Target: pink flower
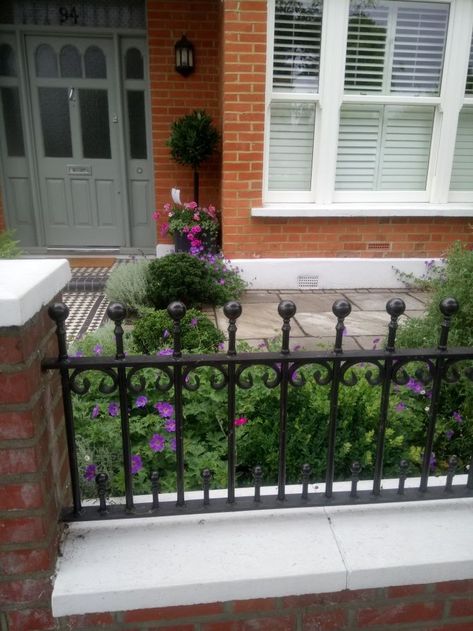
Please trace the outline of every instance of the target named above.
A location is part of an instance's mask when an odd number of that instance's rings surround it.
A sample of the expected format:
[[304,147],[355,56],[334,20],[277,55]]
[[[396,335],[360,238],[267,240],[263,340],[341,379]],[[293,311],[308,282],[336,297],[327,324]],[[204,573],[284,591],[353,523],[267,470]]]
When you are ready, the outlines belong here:
[[169,213],[171,210],[171,204],[169,203],[165,203],[163,207],[164,211]]
[[167,223],[163,223],[161,226],[160,230],[161,236],[163,236],[167,234],[169,230],[169,224]]
[[198,204],[194,201],[190,201],[186,206],[191,210],[195,210],[194,209],[198,208]]
[[200,217],[199,213],[195,213],[193,216],[193,220],[198,221],[200,221]]
[[152,214],[153,219],[156,221],[159,219],[160,215],[159,211],[154,211]]
[[191,227],[191,232],[195,234],[200,233],[202,230],[200,226],[198,225]]
[[247,423],[248,421],[248,419],[244,417],[241,417],[234,420],[234,425],[237,426],[241,426]]
[[212,205],[209,204],[208,209],[205,209],[207,213],[210,217],[215,219],[216,217],[216,208]]

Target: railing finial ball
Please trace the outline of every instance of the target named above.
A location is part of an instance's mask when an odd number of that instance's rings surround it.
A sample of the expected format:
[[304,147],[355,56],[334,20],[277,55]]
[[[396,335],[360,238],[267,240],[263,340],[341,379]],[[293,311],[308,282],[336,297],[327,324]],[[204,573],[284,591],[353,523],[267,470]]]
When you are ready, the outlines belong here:
[[242,307],[240,303],[236,301],[230,301],[225,304],[223,308],[224,314],[227,319],[236,319],[241,316],[242,311]]
[[290,300],[282,300],[278,306],[278,312],[281,318],[286,319],[292,318],[296,312],[296,306],[294,302]]
[[114,322],[118,322],[124,319],[126,315],[126,307],[120,303],[116,302],[110,304],[107,309],[107,316]]
[[66,320],[69,314],[70,310],[66,304],[57,302],[50,305],[48,309],[48,315],[53,321],[57,323]]
[[167,311],[170,317],[174,320],[181,320],[185,316],[186,310],[185,304],[179,301],[175,301],[168,304]]
[[395,317],[399,317],[401,315],[405,312],[406,306],[405,302],[400,298],[396,297],[389,300],[386,304],[386,310],[388,314]]
[[459,305],[458,301],[454,298],[449,297],[444,299],[440,303],[439,308],[441,312],[444,316],[449,317],[455,314],[459,310]]
[[344,318],[348,316],[351,312],[352,308],[350,303],[345,299],[339,299],[334,302],[332,307],[332,311],[337,318]]

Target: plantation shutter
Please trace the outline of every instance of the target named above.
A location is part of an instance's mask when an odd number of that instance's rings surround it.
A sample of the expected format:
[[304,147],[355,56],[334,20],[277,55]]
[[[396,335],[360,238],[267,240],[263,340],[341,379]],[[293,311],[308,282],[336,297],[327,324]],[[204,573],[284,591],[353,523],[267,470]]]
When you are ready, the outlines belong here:
[[470,51],[468,68],[466,86],[465,95],[473,95],[473,36]]
[[351,0],[348,33],[345,75],[345,92],[419,95],[438,95],[440,90],[449,15],[449,5],[441,3],[423,2],[419,3],[391,2],[374,2]]
[[375,9],[368,6],[363,8],[352,2],[350,12],[348,31],[345,76],[345,91],[350,92],[379,92],[383,91],[387,30],[389,10],[385,5]]
[[434,113],[434,106],[357,105],[342,106],[339,134],[335,190],[425,190],[428,171]]
[[456,191],[473,190],[473,106],[464,106],[460,113],[457,131],[450,190]]
[[273,90],[280,91],[317,92],[319,83],[320,49],[322,22],[322,1],[310,0],[289,1],[285,0],[277,0],[275,4],[275,15],[273,61]]
[[420,3],[411,7],[400,5],[397,12],[396,30],[392,66],[391,93],[404,94],[438,95],[440,93],[441,81],[450,6],[444,4]]
[[272,103],[271,110],[269,156],[269,190],[298,190],[305,191],[311,189],[312,162],[314,139],[315,117],[315,103]]

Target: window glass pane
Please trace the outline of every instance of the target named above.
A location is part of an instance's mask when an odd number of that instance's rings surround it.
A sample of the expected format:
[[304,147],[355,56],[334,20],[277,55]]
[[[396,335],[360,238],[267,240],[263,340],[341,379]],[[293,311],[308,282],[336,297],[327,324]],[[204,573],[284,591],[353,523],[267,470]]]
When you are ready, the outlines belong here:
[[317,92],[319,84],[320,49],[323,5],[322,0],[276,0],[275,9],[273,72],[273,90],[283,91]]
[[345,88],[347,92],[367,93],[376,92],[387,94],[438,95],[440,91],[449,13],[449,5],[445,3],[423,2],[414,2],[410,3],[385,0],[351,0],[346,59]]
[[79,89],[80,114],[83,149],[83,157],[87,158],[110,159],[111,155],[107,90],[85,89]]
[[13,157],[25,156],[23,133],[19,96],[19,92],[17,87],[3,87],[1,90],[1,96],[3,116],[5,127],[5,133],[8,156]]
[[136,48],[131,48],[127,50],[125,57],[125,75],[126,79],[144,79],[144,74],[143,57],[140,50]]
[[39,77],[51,78],[58,77],[57,58],[56,54],[50,45],[42,44],[37,48],[35,56],[36,74]]
[[63,47],[60,53],[60,64],[61,76],[67,78],[71,77],[75,78],[79,78],[82,76],[81,59],[79,52],[75,46],[68,45]]
[[360,92],[381,92],[383,87],[388,17],[388,7],[366,6],[351,2],[348,31],[345,78],[345,90]]
[[84,56],[85,68],[85,74],[86,78],[106,78],[107,76],[105,55],[101,49],[95,46],[91,46],[86,51]]
[[17,76],[16,61],[14,52],[11,46],[7,44],[2,44],[0,47],[0,76],[6,76],[13,77]]
[[470,51],[469,62],[468,67],[466,87],[465,93],[468,95],[473,95],[473,36]]
[[274,103],[271,107],[269,158],[269,190],[294,190],[303,191],[311,188],[315,120],[315,103]]
[[44,144],[45,157],[72,157],[72,148],[68,97],[66,88],[38,88],[40,114]]
[[350,105],[342,106],[339,133],[335,190],[425,190],[428,171],[435,106]]
[[473,190],[473,106],[465,106],[461,111],[458,124],[453,166],[450,189],[454,191],[466,190],[470,191]]
[[147,159],[146,125],[144,91],[127,91],[128,118],[129,126],[130,157],[133,159]]

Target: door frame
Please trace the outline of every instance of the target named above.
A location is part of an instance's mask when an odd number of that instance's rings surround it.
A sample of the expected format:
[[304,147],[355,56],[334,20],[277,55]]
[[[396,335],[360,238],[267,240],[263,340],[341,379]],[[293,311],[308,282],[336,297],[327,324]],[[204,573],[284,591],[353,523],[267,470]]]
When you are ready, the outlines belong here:
[[[122,59],[120,42],[121,38],[132,37],[143,39],[147,44],[147,31],[143,29],[115,29],[84,27],[68,27],[24,25],[7,25],[1,24],[0,31],[13,34],[16,42],[18,74],[18,81],[22,106],[22,116],[26,158],[28,164],[35,230],[37,241],[36,245],[24,249],[31,253],[42,253],[61,250],[68,251],[80,250],[129,253],[142,252],[148,253],[146,248],[131,245],[131,228],[130,224],[131,214],[127,160],[126,132],[122,67]],[[123,227],[124,243],[120,248],[111,247],[83,248],[72,247],[56,248],[47,246],[44,222],[44,215],[39,186],[39,171],[37,157],[37,143],[41,141],[35,138],[33,118],[33,105],[31,95],[32,88],[28,72],[27,51],[27,36],[65,36],[103,39],[107,38],[112,41],[113,52],[115,57],[114,70],[114,78],[117,94],[116,108],[119,119],[117,168],[121,182],[121,207]],[[151,121],[151,103],[149,85],[149,59],[147,55],[145,60],[146,76],[146,131],[151,167],[153,155]],[[4,210],[7,227],[12,225],[12,208],[5,195],[7,189],[3,169],[0,165],[0,181],[4,198]],[[154,207],[154,167],[150,169],[150,180],[151,202]],[[0,136],[0,145],[5,143]]]

